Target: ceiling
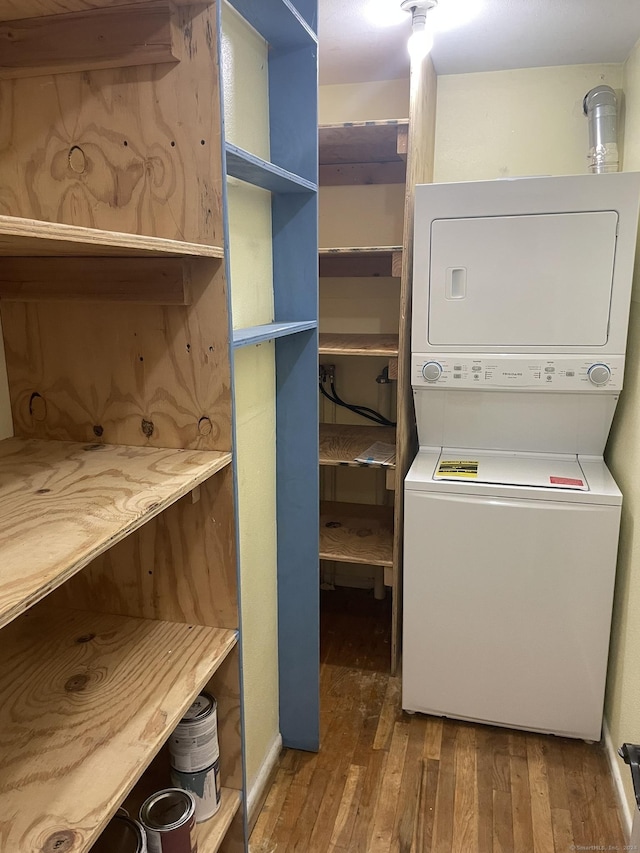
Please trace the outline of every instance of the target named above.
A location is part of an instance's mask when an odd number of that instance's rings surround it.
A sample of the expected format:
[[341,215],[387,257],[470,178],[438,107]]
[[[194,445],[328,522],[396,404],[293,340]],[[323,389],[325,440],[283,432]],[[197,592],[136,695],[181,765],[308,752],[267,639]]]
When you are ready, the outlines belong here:
[[[439,6],[434,15],[435,39],[432,57],[438,74],[446,74],[558,65],[624,61],[640,36],[640,0],[439,0]],[[400,0],[319,0],[319,55],[321,84],[363,82],[408,77],[409,65],[406,43],[411,30],[410,14],[400,10]]]

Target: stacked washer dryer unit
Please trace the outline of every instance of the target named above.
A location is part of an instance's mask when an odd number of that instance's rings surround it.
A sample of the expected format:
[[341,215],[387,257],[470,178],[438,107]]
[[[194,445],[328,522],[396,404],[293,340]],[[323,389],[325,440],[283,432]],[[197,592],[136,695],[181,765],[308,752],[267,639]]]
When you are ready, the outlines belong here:
[[640,174],[607,174],[417,186],[416,196],[411,372],[420,448],[405,482],[403,709],[591,740],[600,738],[622,496],[602,458],[622,384],[640,192]]

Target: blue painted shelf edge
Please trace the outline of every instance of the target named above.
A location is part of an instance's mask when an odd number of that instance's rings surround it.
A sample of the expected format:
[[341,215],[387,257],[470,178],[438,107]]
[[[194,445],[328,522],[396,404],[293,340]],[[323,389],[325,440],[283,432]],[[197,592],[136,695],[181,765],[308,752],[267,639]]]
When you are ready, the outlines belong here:
[[309,321],[284,322],[260,325],[234,330],[232,343],[234,349],[271,340],[282,337],[292,335],[311,330],[316,329],[318,324],[316,320],[307,320]]
[[258,157],[231,143],[226,142],[226,151],[227,174],[231,176],[276,193],[317,193],[317,184]]
[[289,0],[276,0],[275,5],[253,0],[229,0],[232,7],[256,29],[270,45],[276,48],[283,48],[302,47],[312,44],[317,44],[317,36],[311,27],[300,13]]

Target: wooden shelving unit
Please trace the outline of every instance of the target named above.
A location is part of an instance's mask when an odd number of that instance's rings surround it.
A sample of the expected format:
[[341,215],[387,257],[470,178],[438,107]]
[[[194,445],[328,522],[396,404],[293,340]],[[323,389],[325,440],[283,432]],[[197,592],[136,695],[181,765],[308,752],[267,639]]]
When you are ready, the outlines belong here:
[[[395,429],[362,425],[360,433],[345,425],[321,424],[321,465],[358,467],[350,461],[361,450],[364,437],[370,445],[374,440],[393,441],[396,447],[396,463],[386,476],[387,497],[381,497],[380,482],[371,483],[370,504],[329,503],[330,514],[339,526],[326,527],[327,517],[323,514],[320,531],[322,559],[340,562],[351,562],[384,567],[384,585],[391,587],[393,598],[391,636],[391,666],[394,673],[399,663],[400,649],[402,578],[403,481],[415,451],[415,429],[408,364],[408,348],[410,319],[412,198],[416,175],[425,173],[425,163],[416,168],[416,152],[421,156],[422,143],[416,148],[417,133],[428,135],[430,131],[414,128],[414,122],[431,120],[432,96],[420,83],[428,103],[424,110],[418,110],[417,95],[412,94],[410,120],[357,122],[323,126],[319,128],[320,166],[320,184],[328,186],[406,183],[402,246],[371,245],[321,248],[319,265],[321,277],[364,279],[373,277],[400,278],[398,335],[335,334],[323,331],[320,335],[320,356],[326,362],[326,356],[384,356],[389,359],[387,378],[396,383],[395,406],[390,419],[398,423]],[[330,494],[340,490],[340,482],[333,478]],[[379,575],[374,575],[374,587],[379,595]],[[379,506],[380,501],[389,501],[388,505]]]
[[320,423],[319,457],[321,466],[374,467],[383,467],[389,470],[393,469],[395,465],[382,465],[374,463],[365,463],[356,461],[356,457],[360,456],[365,450],[375,442],[382,442],[395,445],[395,428],[391,427]]
[[320,333],[319,338],[319,355],[385,356],[398,356],[398,335],[329,333]]
[[319,270],[320,276],[335,277],[400,277],[402,264],[402,246],[385,246],[383,247],[353,247],[321,248],[319,254]]
[[247,850],[244,788],[231,380],[231,351],[226,273],[219,65],[220,21],[218,3],[161,5],[115,0],[0,0],[0,40],[11,45],[0,79],[0,98],[9,116],[0,158],[3,210],[0,220],[0,308],[15,438],[0,442],[0,792],[3,850],[87,852],[120,805],[153,778],[157,788],[170,785],[167,771],[155,778],[148,770],[186,709],[204,686],[218,699],[222,783],[226,794],[222,812],[198,829],[202,852]]
[[8,850],[37,850],[43,839],[73,840],[72,850],[86,852],[135,781],[179,721],[195,693],[205,685],[236,643],[236,631],[118,616],[51,609],[46,602],[3,630],[0,652],[0,680],[2,740],[2,800],[9,814],[17,816],[2,840]]
[[408,120],[389,120],[346,123],[334,125],[324,125],[319,128],[320,172],[321,185],[401,183],[405,182],[408,132]]

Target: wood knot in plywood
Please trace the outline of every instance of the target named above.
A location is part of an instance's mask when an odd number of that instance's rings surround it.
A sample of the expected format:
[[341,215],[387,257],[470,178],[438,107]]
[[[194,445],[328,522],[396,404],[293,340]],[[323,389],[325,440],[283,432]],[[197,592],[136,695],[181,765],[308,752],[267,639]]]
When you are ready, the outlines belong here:
[[69,167],[76,173],[81,174],[86,171],[87,164],[86,157],[82,149],[78,146],[73,146],[70,150],[68,156]]
[[39,494],[39,495],[43,494],[47,494],[51,492],[51,489],[47,488],[43,488],[36,490],[35,494]]
[[373,530],[370,528],[366,528],[357,528],[353,531],[355,535],[361,538],[365,538],[373,535]]
[[102,425],[94,425],[93,427],[93,431],[96,436],[96,437],[100,437],[104,434],[104,429]]
[[89,682],[89,675],[82,673],[70,677],[65,684],[64,688],[66,692],[82,692],[86,687]]
[[44,421],[46,419],[47,411],[47,405],[45,400],[37,391],[31,394],[29,402],[29,413],[33,420],[40,422]]
[[328,528],[338,528],[342,527],[342,526],[341,522],[335,521],[328,521],[325,526]]
[[96,637],[95,633],[89,633],[85,634],[80,636],[81,637],[76,638],[76,643],[85,643],[89,642],[95,638]]
[[154,423],[151,421],[143,418],[141,422],[141,428],[143,433],[147,438],[151,438],[153,434],[154,430]]
[[211,421],[208,417],[204,416],[199,419],[198,424],[198,431],[201,436],[206,436],[210,435],[213,429],[213,425]]
[[50,835],[45,841],[41,849],[42,853],[67,853],[67,851],[72,851],[78,838],[76,832],[69,830],[57,831]]

